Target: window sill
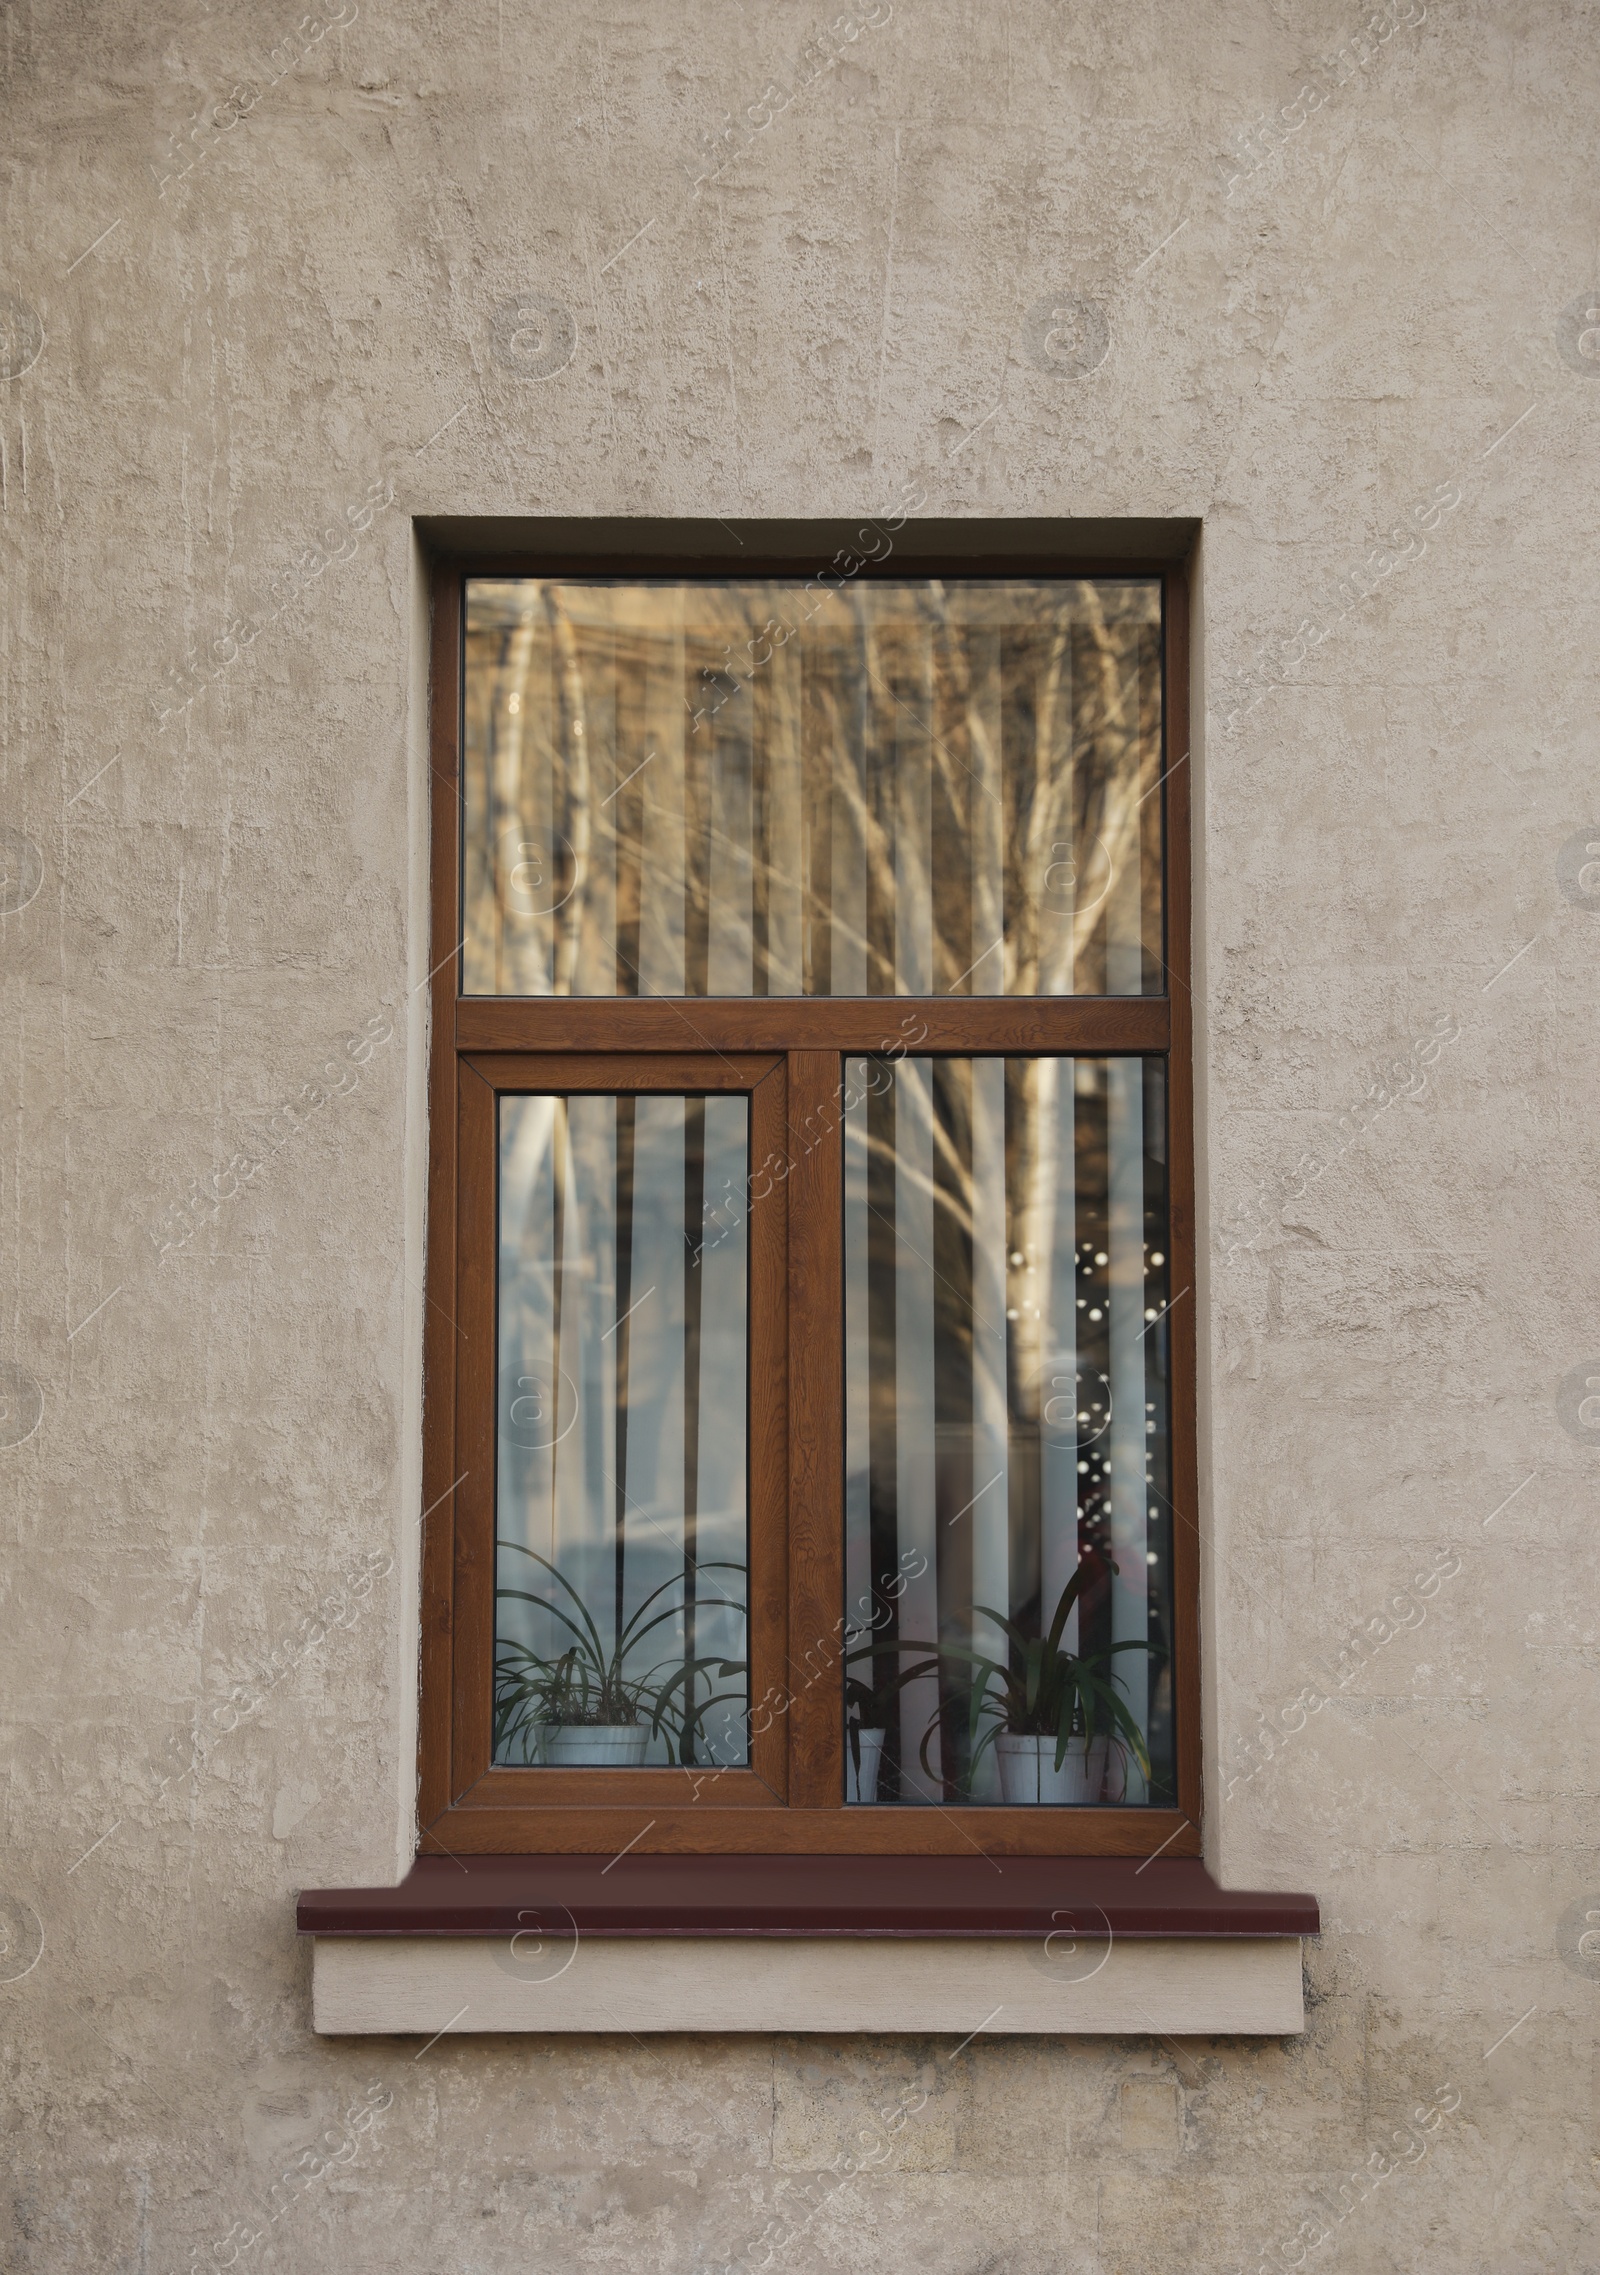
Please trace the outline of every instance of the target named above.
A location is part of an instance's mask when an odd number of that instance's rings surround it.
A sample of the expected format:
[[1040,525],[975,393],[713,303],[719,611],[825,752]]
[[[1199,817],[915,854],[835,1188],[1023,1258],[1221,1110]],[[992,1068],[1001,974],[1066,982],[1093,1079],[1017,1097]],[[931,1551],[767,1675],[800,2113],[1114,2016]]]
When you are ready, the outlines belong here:
[[1300,1937],[1320,1929],[1312,1897],[1220,1890],[1195,1860],[1007,1859],[1002,1870],[979,1858],[675,1856],[421,1858],[398,1888],[310,1891],[300,1897],[298,1927],[314,1938],[314,2028],[321,2034],[763,2032],[1015,2034],[1291,2034],[1303,2028]]

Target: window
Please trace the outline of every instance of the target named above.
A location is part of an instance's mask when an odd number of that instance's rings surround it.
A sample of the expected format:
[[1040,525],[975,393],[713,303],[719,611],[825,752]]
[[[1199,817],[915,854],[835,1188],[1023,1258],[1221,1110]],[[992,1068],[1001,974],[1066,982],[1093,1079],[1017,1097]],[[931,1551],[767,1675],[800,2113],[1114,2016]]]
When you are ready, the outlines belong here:
[[1196,1855],[1199,1789],[1184,579],[1174,570],[959,555],[960,528],[869,526],[725,553],[553,559],[440,570],[435,584],[434,916],[421,1799],[424,1851]]

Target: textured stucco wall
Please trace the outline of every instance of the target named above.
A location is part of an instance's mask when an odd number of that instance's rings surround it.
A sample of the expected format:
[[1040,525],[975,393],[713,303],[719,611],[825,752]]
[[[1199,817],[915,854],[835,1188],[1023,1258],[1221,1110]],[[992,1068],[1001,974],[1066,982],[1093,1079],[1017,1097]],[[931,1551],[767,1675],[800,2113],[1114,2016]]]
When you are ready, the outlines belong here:
[[[1597,1285],[1594,973],[1600,930],[1594,463],[1600,387],[1595,15],[1582,5],[1401,0],[1369,32],[1357,5],[896,0],[803,92],[801,51],[838,13],[792,0],[345,2],[343,30],[289,9],[14,1],[0,13],[7,138],[0,285],[0,536],[5,564],[0,914],[0,1474],[4,1559],[0,2043],[8,2265],[20,2270],[696,2268],[1219,2270],[1313,2264],[1494,2273],[1595,2267],[1595,1796]],[[317,2042],[290,1907],[297,1886],[393,1876],[407,1847],[414,1713],[423,814],[413,513],[819,514],[881,508],[914,480],[936,514],[1202,515],[1199,974],[1205,1179],[1211,1858],[1229,1880],[1315,1888],[1326,1908],[1307,2035],[1289,2043],[405,2042]],[[729,164],[693,196],[697,138],[749,107]],[[232,1192],[269,1114],[298,1097],[304,1125]],[[320,574],[308,549],[348,506],[369,526]],[[862,2127],[884,2152],[855,2180],[828,2169]]]

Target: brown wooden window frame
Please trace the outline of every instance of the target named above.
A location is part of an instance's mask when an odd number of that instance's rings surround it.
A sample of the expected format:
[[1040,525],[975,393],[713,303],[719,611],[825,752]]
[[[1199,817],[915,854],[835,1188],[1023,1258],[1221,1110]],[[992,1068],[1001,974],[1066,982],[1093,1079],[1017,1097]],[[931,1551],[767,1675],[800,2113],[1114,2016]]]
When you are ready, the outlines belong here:
[[[1154,576],[1162,586],[1165,993],[1141,997],[725,998],[466,997],[459,992],[461,765],[465,590],[473,576],[680,576],[688,580],[807,575],[849,536],[849,524],[767,529],[645,554],[554,545],[538,555],[454,551],[432,564],[430,1036],[418,1805],[421,1855],[664,1853],[1177,1857],[1200,1855],[1201,1781],[1187,570],[1169,557],[1091,559],[1010,543],[986,556],[956,524],[922,524],[910,544],[860,573],[895,578]],[[882,1050],[888,1008],[924,1022],[918,1052],[963,1056],[1156,1054],[1167,1061],[1170,1167],[1171,1346],[1173,1662],[1178,1807],[845,1806],[841,1683],[807,1678],[807,1651],[827,1651],[844,1598],[843,1143],[796,1149],[788,1180],[751,1209],[750,1624],[752,1702],[787,1689],[793,1701],[752,1736],[750,1767],[707,1774],[679,1767],[593,1771],[497,1766],[490,1760],[495,1531],[495,1113],[499,1095],[537,1090],[747,1092],[754,1160],[815,1116],[835,1121],[844,1054]]]

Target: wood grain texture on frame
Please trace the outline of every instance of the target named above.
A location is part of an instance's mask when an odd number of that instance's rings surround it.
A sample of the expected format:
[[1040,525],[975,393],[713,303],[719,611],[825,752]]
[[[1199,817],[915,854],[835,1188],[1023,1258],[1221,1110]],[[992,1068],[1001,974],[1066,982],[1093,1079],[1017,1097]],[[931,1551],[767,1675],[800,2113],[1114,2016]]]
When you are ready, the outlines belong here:
[[[1199,1855],[1201,1796],[1197,1500],[1193,1032],[1190,964],[1188,590],[1185,572],[1151,558],[1163,581],[1163,788],[1167,994],[1160,998],[462,998],[458,989],[461,682],[465,561],[434,571],[431,714],[433,820],[423,1558],[419,1806],[422,1853],[663,1853],[1171,1857]],[[911,1049],[964,1056],[1170,1054],[1173,1459],[1178,1809],[843,1808],[843,1719],[836,1671],[821,1668],[842,1606],[842,1162],[837,1132],[796,1149],[795,1135],[837,1090],[842,1053],[904,1048],[906,1013],[920,1022]],[[749,1770],[590,1773],[491,1768],[489,1747],[494,1617],[494,1092],[748,1091],[754,1165],[776,1149],[788,1172],[751,1198],[751,1701],[774,1695],[785,1703],[757,1733]],[[1130,575],[1128,562],[963,560],[957,531],[937,561],[925,533],[900,574]],[[747,563],[733,557],[651,561],[650,575],[740,576]],[[561,574],[552,561],[518,560],[527,574]],[[592,557],[567,573],[606,573]]]
[[539,1053],[523,1050],[462,1052],[460,1061],[500,1093],[735,1093],[751,1091],[785,1065],[782,1057],[773,1053],[638,1055],[619,1050]]
[[[683,1853],[1012,1856],[1199,1856],[1200,1834],[1183,1812],[1156,1808],[1077,1809],[727,1806],[607,1805],[600,1796],[588,1807],[511,1806],[474,1794],[439,1819],[434,1845],[424,1837],[421,1854],[500,1854]],[[593,1782],[609,1782],[612,1773],[603,1772]]]
[[[1116,1051],[1165,1051],[1170,1039],[1169,1003],[1160,997],[953,997],[931,1000],[894,997],[641,998],[564,997],[460,998],[454,1004],[454,1041],[463,1052],[502,1049],[564,1053],[606,1048],[628,1052],[741,1052],[783,1050],[889,1053],[911,1049],[958,1054],[1096,1056]],[[912,1029],[899,1024],[914,1009]]]
[[748,1625],[751,1673],[751,1767],[776,1797],[787,1797],[790,1777],[788,1736],[782,1716],[762,1714],[760,1702],[785,1679],[788,1625],[785,1581],[789,1552],[789,1506],[787,1393],[790,1337],[788,1297],[788,1214],[784,1185],[764,1169],[786,1146],[788,1070],[782,1061],[751,1094],[749,1226],[748,1508],[749,1524]]
[[[631,1061],[622,1054],[545,1059],[507,1053],[460,1058],[456,1167],[458,1275],[455,1314],[463,1346],[457,1361],[454,1505],[451,1807],[477,1805],[486,1795],[502,1807],[560,1808],[604,1793],[621,1802],[694,1803],[709,1788],[722,1806],[781,1803],[787,1784],[787,1739],[778,1717],[753,1725],[750,1768],[648,1769],[599,1773],[496,1767],[491,1760],[497,1506],[497,1314],[499,1099],[541,1089],[612,1096],[643,1092],[743,1093],[749,1098],[751,1165],[775,1157],[785,1145],[786,1064],[780,1057]],[[784,1681],[787,1475],[786,1380],[787,1318],[786,1212],[780,1183],[751,1177],[748,1199],[749,1285],[748,1425],[749,1635],[752,1704]]]
[[1169,1057],[1169,1227],[1174,1295],[1171,1314],[1172,1527],[1177,1785],[1180,1809],[1193,1826],[1200,1825],[1202,1804],[1197,1408],[1197,1297],[1190,834],[1191,802],[1188,583],[1185,571],[1174,569],[1164,583],[1163,760],[1166,827],[1165,955],[1172,1022],[1172,1045]]
[[420,1607],[418,1813],[424,1827],[450,1805],[452,1658],[455,1636],[453,1594],[456,1370],[458,1334],[454,1316],[456,1277],[455,1219],[457,1058],[452,1046],[456,992],[453,952],[458,938],[458,774],[461,694],[463,579],[448,569],[435,574],[432,593],[429,745],[431,790],[428,1205],[425,1277],[430,1300],[424,1306],[424,1427],[420,1556]]
[[844,1591],[844,1440],[842,1350],[842,1056],[837,1052],[797,1052],[791,1056],[786,1188],[789,1208],[790,1448],[788,1723],[791,1803],[803,1809],[839,1808],[843,1793],[843,1683],[840,1636]]
[[468,1791],[488,1766],[492,1755],[493,1679],[496,1616],[498,1135],[497,1094],[476,1070],[463,1062],[458,1083],[457,1210],[459,1269],[454,1314],[460,1329],[456,1413],[458,1476],[453,1570],[455,1619],[451,1766],[452,1802]]

